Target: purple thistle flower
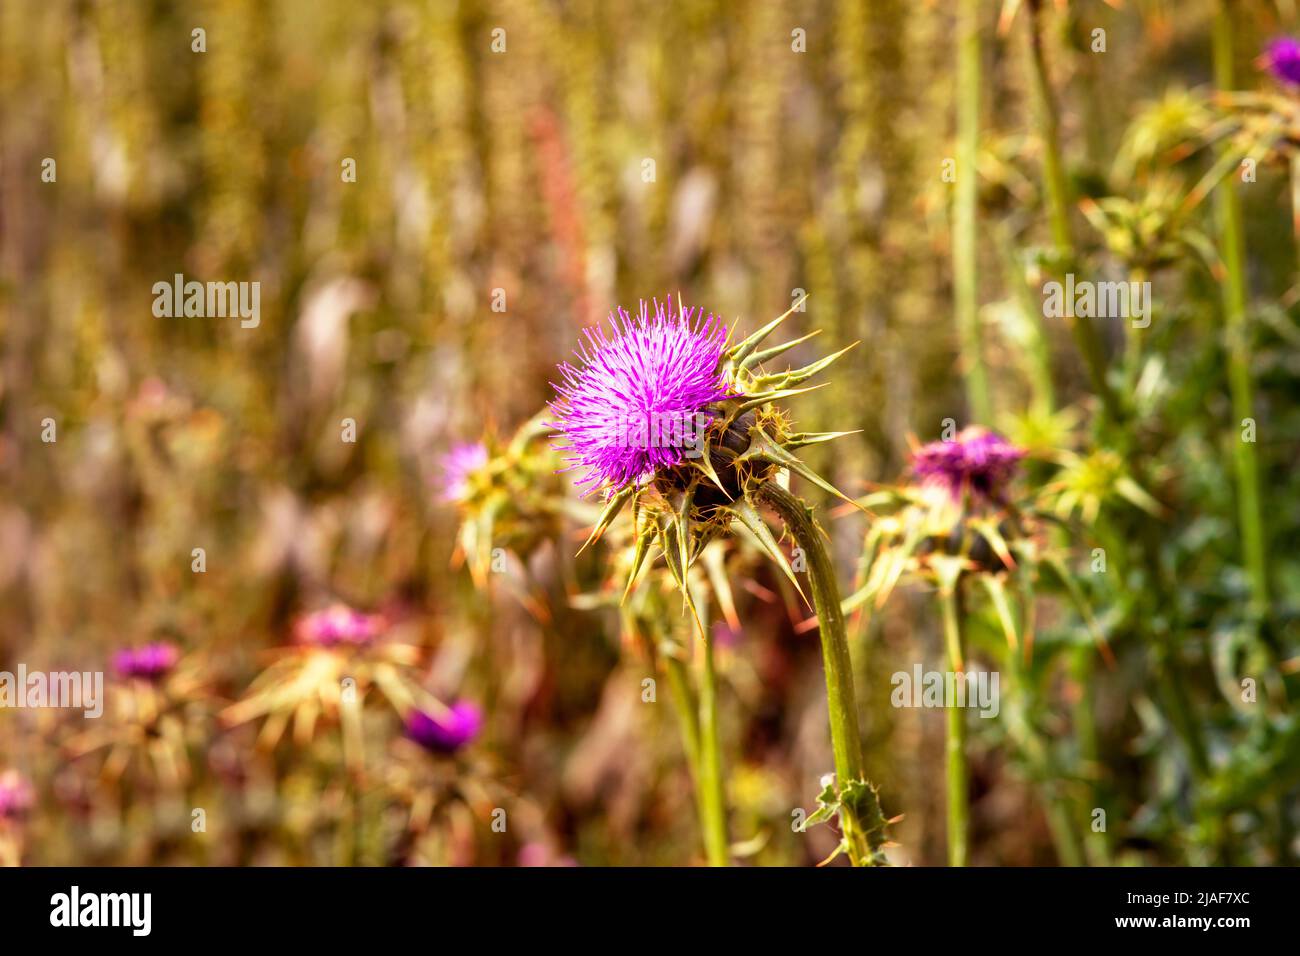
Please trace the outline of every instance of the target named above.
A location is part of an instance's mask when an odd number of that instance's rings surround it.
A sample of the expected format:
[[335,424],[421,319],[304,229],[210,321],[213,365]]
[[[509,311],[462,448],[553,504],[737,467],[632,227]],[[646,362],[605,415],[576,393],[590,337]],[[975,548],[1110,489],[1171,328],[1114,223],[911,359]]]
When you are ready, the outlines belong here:
[[114,670],[122,677],[149,680],[156,680],[164,676],[175,666],[180,656],[179,649],[173,644],[166,642],[152,642],[135,649],[128,648],[120,650],[113,657]]
[[386,620],[380,615],[364,614],[342,604],[336,604],[326,609],[311,613],[299,618],[295,625],[295,637],[298,643],[328,648],[343,645],[361,646],[368,644],[384,630]]
[[29,781],[15,770],[9,770],[0,775],[0,819],[9,819],[17,817],[30,809],[34,801],[34,793]]
[[469,494],[469,479],[472,474],[487,464],[489,457],[486,447],[481,443],[457,443],[441,458],[442,480],[439,496],[444,502],[458,502],[464,500]]
[[1292,37],[1281,37],[1270,43],[1264,55],[1264,61],[1268,68],[1279,81],[1294,85],[1300,85],[1300,41]]
[[967,490],[976,497],[993,501],[1001,500],[1005,486],[1014,476],[1025,451],[992,432],[973,425],[959,433],[954,440],[929,443],[914,451],[912,465],[914,475],[924,484],[943,487],[955,499],[960,499]]
[[481,730],[483,717],[480,708],[471,701],[460,701],[441,713],[413,709],[406,721],[406,733],[413,740],[432,752],[450,754],[472,741]]
[[642,300],[639,316],[634,317],[622,308],[610,316],[614,337],[608,338],[602,325],[584,331],[587,341],[580,346],[578,368],[566,363],[559,365],[564,384],[555,386],[558,401],[549,403],[556,419],[548,424],[558,430],[570,467],[586,469],[578,484],[588,492],[606,486],[617,489],[649,478],[655,471],[680,464],[696,443],[685,436],[696,435],[709,420],[708,406],[729,394],[727,382],[719,367],[727,335],[727,329],[710,312],[706,317],[698,307],[685,308],[670,299],[666,305],[655,299],[653,315]]

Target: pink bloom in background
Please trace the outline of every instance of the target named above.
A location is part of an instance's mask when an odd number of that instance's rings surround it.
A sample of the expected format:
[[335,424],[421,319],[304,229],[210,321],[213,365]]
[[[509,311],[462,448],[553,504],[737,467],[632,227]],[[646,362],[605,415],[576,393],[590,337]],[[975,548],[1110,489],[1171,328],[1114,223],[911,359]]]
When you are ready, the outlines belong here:
[[121,677],[156,680],[166,675],[176,664],[180,656],[179,648],[168,642],[151,642],[136,648],[128,648],[118,651],[113,658],[113,668]]
[[1268,46],[1264,55],[1264,62],[1275,77],[1283,82],[1294,85],[1300,85],[1300,41],[1292,37],[1282,37],[1275,40]]
[[719,620],[714,622],[711,628],[712,637],[717,646],[725,648],[734,648],[740,645],[743,639],[743,634],[740,628],[734,627],[725,620]]
[[689,449],[685,441],[638,440],[629,436],[658,435],[665,424],[678,432],[693,430],[708,406],[729,394],[719,366],[728,332],[719,320],[695,307],[685,309],[671,300],[666,304],[655,301],[653,316],[643,301],[637,318],[620,308],[610,319],[614,337],[608,338],[603,327],[585,330],[587,341],[580,347],[578,368],[564,362],[559,368],[564,384],[554,386],[558,399],[550,404],[555,419],[549,423],[563,440],[556,449],[569,452],[570,467],[586,469],[579,486],[620,488],[645,479],[658,469],[680,465]]
[[458,502],[468,497],[470,490],[469,479],[472,474],[487,464],[489,457],[486,447],[481,443],[460,443],[455,445],[441,458],[442,479],[439,495],[442,500],[448,502]]
[[545,843],[535,841],[524,844],[520,849],[516,860],[519,867],[576,867],[577,863],[571,856],[561,856],[552,851]]
[[34,802],[34,792],[28,780],[16,771],[8,770],[0,775],[0,819],[15,818],[30,809]]
[[320,647],[333,647],[341,645],[362,646],[370,643],[384,631],[386,622],[381,615],[364,614],[343,604],[336,604],[326,609],[307,614],[299,618],[293,629],[297,643]]
[[1020,460],[1025,454],[1024,450],[1010,443],[995,433],[976,425],[962,430],[953,440],[928,443],[913,452],[912,472],[923,484],[944,487],[954,499],[960,499],[967,491],[976,497],[997,502],[1003,498],[1005,487],[1016,474]]
[[406,732],[409,737],[430,751],[438,753],[453,753],[476,738],[481,729],[483,720],[481,709],[474,702],[460,701],[441,713],[419,710],[413,710],[406,720]]

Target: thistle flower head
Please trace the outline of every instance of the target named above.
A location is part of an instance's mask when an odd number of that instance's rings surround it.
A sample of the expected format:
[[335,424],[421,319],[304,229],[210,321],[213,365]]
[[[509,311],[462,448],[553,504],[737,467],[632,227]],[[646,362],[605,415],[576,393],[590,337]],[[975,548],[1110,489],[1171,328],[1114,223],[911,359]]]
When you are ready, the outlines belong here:
[[1292,37],[1281,37],[1271,42],[1265,51],[1264,60],[1269,70],[1278,80],[1291,85],[1300,85],[1300,40]]
[[471,490],[471,479],[474,473],[483,468],[489,462],[489,452],[482,442],[457,443],[441,460],[442,478],[439,495],[442,501],[455,503],[462,501],[469,497]]
[[335,604],[328,608],[304,615],[295,623],[294,634],[297,643],[316,647],[359,646],[367,645],[383,632],[386,623],[381,615],[370,615],[362,613],[342,604]]
[[18,817],[31,808],[34,802],[34,793],[30,782],[15,770],[8,770],[0,775],[0,819],[10,819]]
[[480,732],[483,720],[481,709],[474,702],[460,701],[441,712],[414,709],[406,719],[406,734],[413,740],[431,752],[447,754],[455,752],[473,740]]
[[113,657],[114,670],[122,677],[149,680],[158,680],[172,670],[181,656],[179,650],[175,645],[168,642],[150,642],[138,648],[128,648],[120,650]]
[[942,487],[955,500],[961,500],[967,493],[980,502],[1000,502],[1004,497],[1006,486],[1015,475],[1025,451],[992,432],[976,426],[965,428],[953,440],[928,443],[913,451],[912,470],[916,478],[926,485]]
[[[688,454],[690,439],[683,436],[713,419],[708,407],[728,394],[727,380],[720,366],[728,331],[713,314],[669,302],[654,301],[652,314],[643,300],[635,318],[622,308],[610,316],[612,336],[602,327],[586,330],[577,368],[566,362],[559,366],[564,384],[555,385],[558,399],[550,404],[555,418],[551,423],[564,441],[556,448],[566,453],[571,466],[585,470],[578,487],[618,489],[643,482],[658,470],[680,464]],[[662,439],[665,426],[669,431],[668,441]]]
[[604,504],[586,544],[601,537],[628,503],[632,502],[634,546],[625,597],[636,581],[654,544],[659,547],[687,606],[695,610],[686,576],[708,544],[740,522],[799,590],[798,579],[760,513],[760,498],[784,472],[795,473],[830,494],[849,500],[794,455],[797,448],[838,438],[848,432],[794,432],[780,403],[812,389],[803,384],[838,359],[852,346],[797,368],[770,371],[763,367],[811,338],[811,334],[760,350],[767,337],[802,305],[802,301],[734,345],[714,316],[679,304],[654,304],[653,315],[644,304],[637,319],[620,310],[612,339],[599,329],[589,332],[580,367],[561,365],[565,384],[558,386],[552,422],[572,467],[587,469],[579,484],[604,492]]
[[[416,670],[422,659],[421,647],[394,639],[378,639],[389,631],[390,620],[381,614],[364,614],[341,603],[299,617],[294,626],[292,644],[269,652],[269,662],[240,699],[221,710],[220,720],[228,728],[264,718],[259,745],[271,751],[290,729],[294,743],[303,747],[311,742],[319,727],[359,719],[363,707],[372,699],[382,699],[399,712],[405,712],[421,691]],[[345,751],[344,758],[356,769],[357,750]]]

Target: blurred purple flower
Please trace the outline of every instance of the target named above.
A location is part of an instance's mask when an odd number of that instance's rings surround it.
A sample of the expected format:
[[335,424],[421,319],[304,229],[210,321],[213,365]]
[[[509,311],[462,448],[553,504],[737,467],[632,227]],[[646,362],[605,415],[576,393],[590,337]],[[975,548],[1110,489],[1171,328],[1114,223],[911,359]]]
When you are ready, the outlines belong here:
[[469,481],[471,474],[486,465],[489,459],[488,451],[482,443],[457,443],[441,458],[442,480],[438,496],[445,502],[457,502],[465,499],[470,492]]
[[440,713],[417,710],[412,711],[406,720],[406,732],[409,737],[430,751],[449,754],[454,752],[470,742],[479,734],[483,721],[481,709],[473,702],[461,701]]
[[713,639],[716,646],[730,649],[739,646],[743,639],[743,631],[738,627],[734,627],[725,620],[718,620],[713,623],[711,630]]
[[127,648],[117,651],[113,658],[113,668],[121,677],[156,680],[164,676],[175,666],[180,656],[179,648],[168,642],[150,642],[138,648]]
[[386,621],[381,615],[370,615],[362,613],[342,604],[336,604],[326,609],[310,613],[299,618],[295,625],[295,636],[298,643],[328,648],[343,645],[359,646],[368,644],[384,630]]
[[9,819],[17,817],[30,809],[34,802],[34,793],[29,781],[15,770],[8,770],[0,775],[0,819]]
[[1264,55],[1264,62],[1276,78],[1286,83],[1300,86],[1300,41],[1292,37],[1282,37],[1270,42]]
[[944,487],[954,499],[959,499],[968,491],[975,497],[992,501],[1001,501],[1006,485],[1014,476],[1025,450],[1011,444],[997,434],[977,426],[965,428],[954,440],[929,443],[913,451],[913,474],[925,485]]
[[[621,308],[609,317],[614,336],[608,339],[602,326],[584,330],[586,341],[579,346],[580,365],[560,364],[563,385],[554,385],[558,399],[551,403],[560,451],[567,451],[570,468],[586,469],[578,486],[621,488],[649,477],[655,470],[680,464],[691,445],[679,436],[694,430],[708,406],[728,394],[727,382],[718,369],[728,331],[714,316],[694,307],[684,309],[670,299],[666,305],[655,299],[653,316],[644,301],[636,318]],[[658,440],[665,425],[676,433],[670,441]]]

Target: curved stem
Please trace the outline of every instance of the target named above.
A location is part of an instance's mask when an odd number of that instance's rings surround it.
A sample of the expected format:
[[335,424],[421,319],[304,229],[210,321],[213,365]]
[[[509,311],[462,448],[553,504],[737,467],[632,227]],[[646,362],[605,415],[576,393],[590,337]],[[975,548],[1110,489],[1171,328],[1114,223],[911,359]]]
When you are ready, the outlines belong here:
[[[965,749],[966,736],[965,709],[950,701],[947,706],[946,777],[948,820],[948,855],[950,866],[965,867],[968,861],[968,778]],[[964,668],[961,631],[957,592],[953,589],[941,589],[939,593],[949,668],[961,679]]]
[[[818,621],[824,662],[828,709],[837,783],[841,791],[850,782],[865,779],[851,660],[836,575],[820,531],[813,519],[810,507],[775,482],[768,482],[759,490],[759,497],[779,514],[806,560],[808,580]],[[856,866],[871,864],[871,853],[865,831],[853,807],[841,803],[839,820],[851,862]]]

